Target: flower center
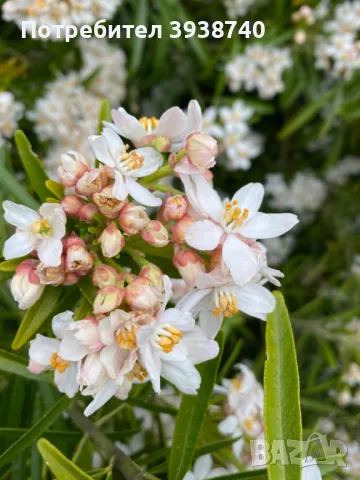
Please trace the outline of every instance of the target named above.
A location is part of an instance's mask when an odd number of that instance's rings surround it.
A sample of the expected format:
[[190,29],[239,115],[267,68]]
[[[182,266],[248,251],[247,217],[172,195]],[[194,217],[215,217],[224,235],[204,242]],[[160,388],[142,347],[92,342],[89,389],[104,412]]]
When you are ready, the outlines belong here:
[[148,373],[144,367],[137,361],[134,366],[132,371],[128,374],[128,378],[130,382],[131,381],[135,378],[140,381],[142,382],[143,381],[148,377]]
[[178,329],[170,325],[163,325],[158,328],[155,334],[152,339],[152,344],[157,348],[161,349],[165,353],[169,353],[173,350],[174,346],[178,344],[183,335]]
[[35,0],[35,2],[33,4],[28,7],[27,12],[29,16],[36,16],[38,12],[38,10],[44,9],[45,8],[45,4],[44,0]]
[[123,153],[120,157],[120,162],[121,170],[125,173],[129,171],[137,170],[138,169],[142,167],[144,163],[144,158],[143,156],[139,156],[136,151],[133,151],[129,153],[127,152]]
[[243,386],[243,382],[241,378],[236,377],[231,380],[231,385],[233,390],[239,392],[241,391]]
[[70,365],[70,361],[63,360],[56,352],[52,354],[50,358],[50,363],[52,367],[60,373],[64,373],[69,366]]
[[238,200],[232,200],[234,201],[225,203],[224,216],[224,220],[227,230],[231,230],[243,226],[246,222],[248,218],[249,214],[249,210],[245,208],[241,209],[238,205]]
[[159,120],[155,117],[145,117],[145,116],[139,119],[139,123],[141,124],[146,132],[147,133],[151,133],[157,126],[159,122]]
[[213,297],[213,305],[214,307],[213,311],[213,315],[216,316],[220,314],[224,314],[224,317],[231,318],[234,314],[238,312],[236,296],[231,292],[224,289],[215,289]]
[[37,234],[43,237],[46,237],[51,235],[52,229],[48,221],[43,219],[32,223],[31,227],[31,231],[33,234]]
[[121,346],[121,348],[128,350],[136,348],[137,344],[136,335],[137,330],[137,326],[135,326],[129,322],[125,324],[117,331],[116,338],[117,343]]
[[256,423],[256,420],[252,417],[251,417],[247,419],[243,422],[243,424],[245,428],[248,432],[252,432]]

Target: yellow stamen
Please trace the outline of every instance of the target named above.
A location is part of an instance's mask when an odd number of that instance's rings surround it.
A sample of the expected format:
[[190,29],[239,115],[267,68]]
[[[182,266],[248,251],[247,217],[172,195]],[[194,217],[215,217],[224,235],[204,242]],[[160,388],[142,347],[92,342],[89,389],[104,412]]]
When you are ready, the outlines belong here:
[[134,366],[132,371],[128,374],[128,379],[131,381],[135,378],[140,381],[142,382],[143,381],[148,377],[148,373],[144,367],[138,362],[136,362]]
[[69,366],[70,365],[70,361],[63,360],[56,352],[52,354],[50,358],[50,363],[52,367],[60,373],[64,373]]
[[248,431],[252,432],[254,428],[255,423],[256,423],[254,418],[249,418],[244,421],[244,426]]
[[139,119],[139,123],[142,125],[146,132],[151,131],[155,129],[159,122],[159,120],[155,117],[150,117],[150,118],[143,116],[145,117],[143,117]]
[[136,348],[137,344],[136,337],[137,327],[129,324],[130,325],[124,325],[118,332],[116,338],[117,343],[124,349],[132,349]]
[[168,353],[172,351],[175,345],[177,345],[182,337],[183,337],[183,334],[177,329],[174,327],[170,326],[163,329],[167,331],[169,335],[160,335],[158,341],[158,343],[161,348],[164,352],[164,353]]
[[214,306],[213,315],[216,316],[222,314],[227,318],[231,318],[234,314],[238,312],[237,304],[237,300],[235,296],[231,293],[224,293],[220,295],[218,300]]
[[238,201],[234,200],[233,202],[227,202],[225,205],[225,210],[224,219],[227,225],[233,224],[234,227],[237,228],[241,226],[245,223],[248,218],[249,214],[249,210],[245,208],[241,209],[238,205]]
[[52,229],[48,221],[46,220],[41,220],[39,221],[34,222],[31,226],[31,230],[33,234],[38,234],[44,237],[51,235]]

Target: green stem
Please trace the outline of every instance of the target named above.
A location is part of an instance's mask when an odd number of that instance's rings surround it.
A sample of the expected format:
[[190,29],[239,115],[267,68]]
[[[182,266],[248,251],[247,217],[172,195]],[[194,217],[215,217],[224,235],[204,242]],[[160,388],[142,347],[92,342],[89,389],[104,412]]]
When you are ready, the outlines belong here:
[[176,189],[173,187],[159,184],[147,183],[146,182],[146,187],[152,190],[163,192],[169,192],[175,194],[184,195],[184,192],[181,191]]
[[138,182],[144,185],[146,185],[150,183],[152,183],[157,180],[164,177],[173,175],[173,171],[171,167],[169,165],[165,165],[157,170],[156,172],[143,178]]
[[127,254],[133,258],[133,259],[140,267],[146,265],[150,263],[145,257],[146,256],[142,256],[139,251],[131,247],[126,247],[121,251],[123,252],[126,254]]

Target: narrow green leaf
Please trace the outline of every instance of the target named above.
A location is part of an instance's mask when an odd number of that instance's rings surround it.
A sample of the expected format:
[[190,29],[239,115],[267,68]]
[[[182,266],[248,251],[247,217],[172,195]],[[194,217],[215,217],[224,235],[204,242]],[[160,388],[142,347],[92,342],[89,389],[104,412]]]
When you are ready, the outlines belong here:
[[72,400],[64,395],[60,399],[43,417],[20,438],[7,449],[0,457],[0,468],[1,468],[9,463],[15,458],[25,449],[30,446],[43,434],[56,419],[60,415],[62,411],[68,407],[71,401]]
[[98,134],[100,135],[102,131],[103,127],[103,121],[111,122],[112,121],[111,112],[111,106],[108,100],[104,99],[101,104],[99,117],[98,126]]
[[203,455],[216,452],[222,449],[226,448],[234,443],[240,439],[242,437],[238,436],[240,437],[234,437],[228,438],[215,442],[204,445],[196,449],[194,454],[194,458],[197,458],[203,456]]
[[2,165],[0,165],[0,183],[7,195],[11,196],[14,200],[35,210],[39,209],[39,204],[27,191],[19,182],[14,175],[10,172]]
[[52,192],[55,196],[56,197],[61,200],[64,196],[64,186],[61,184],[55,181],[51,180],[47,180],[46,182],[46,186],[50,192]]
[[304,125],[308,122],[312,120],[325,103],[329,101],[335,93],[335,91],[331,90],[317,100],[311,102],[304,108],[297,112],[281,130],[278,135],[279,139],[284,139],[288,137],[294,133],[298,130]]
[[33,380],[43,381],[47,382],[51,382],[51,379],[45,374],[35,375],[30,372],[27,368],[28,363],[26,359],[15,354],[4,350],[0,349],[0,370],[9,373],[24,377]]
[[128,404],[139,408],[157,413],[164,413],[169,415],[176,416],[178,411],[174,408],[170,406],[164,405],[158,405],[153,403],[149,403],[140,399],[132,397],[128,397],[124,402]]
[[18,258],[5,261],[0,263],[0,272],[15,272],[15,271],[17,267],[21,262],[27,258],[28,257],[20,257],[22,258]]
[[45,202],[47,197],[49,197],[51,193],[46,186],[46,182],[48,178],[39,159],[31,149],[31,145],[25,134],[21,130],[17,130],[14,137],[23,165],[32,186],[41,201]]
[[201,385],[197,395],[183,395],[175,426],[175,430],[173,440],[170,456],[169,473],[169,480],[182,480],[184,476],[189,469],[193,457],[200,431],[208,406],[213,390],[221,358],[224,341],[224,335],[221,330],[216,338],[220,348],[219,355],[213,360],[200,364],[198,367],[201,377]]
[[74,463],[68,459],[53,445],[47,440],[42,438],[41,438],[37,443],[38,449],[41,455],[48,466],[54,475],[56,476],[57,480],[91,480],[91,477],[78,467]]
[[[275,292],[276,307],[273,313],[268,316],[266,331],[266,347],[267,359],[265,363],[264,389],[265,397],[264,415],[265,419],[265,435],[271,447],[273,440],[283,440],[286,444],[287,440],[299,441],[299,446],[302,438],[299,377],[294,340],[290,320],[283,297],[280,292]],[[269,480],[301,480],[301,466],[278,461],[268,465],[268,472]],[[285,454],[288,458],[294,447],[288,446]]]
[[255,471],[251,471],[226,475],[212,478],[214,479],[212,480],[268,480],[268,474],[267,476],[266,470],[257,470]]
[[[130,67],[131,75],[135,74],[138,70],[142,62],[146,39],[141,39],[134,37],[132,53]],[[147,25],[148,13],[148,0],[138,0],[135,7],[136,15],[135,21],[134,25]]]
[[26,313],[17,332],[11,348],[15,350],[20,348],[32,338],[33,336],[39,329],[52,315],[52,313],[56,306],[60,297],[62,291],[62,287],[57,287],[47,286],[38,302],[29,309]]
[[78,283],[78,285],[82,293],[89,303],[92,305],[95,299],[97,291],[93,284],[88,276],[83,276]]

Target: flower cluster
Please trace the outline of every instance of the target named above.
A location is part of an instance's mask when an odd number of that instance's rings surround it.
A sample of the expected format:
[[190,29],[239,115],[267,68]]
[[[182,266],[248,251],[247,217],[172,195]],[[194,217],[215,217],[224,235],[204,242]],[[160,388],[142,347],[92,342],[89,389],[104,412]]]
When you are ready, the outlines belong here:
[[22,104],[15,101],[13,94],[9,92],[0,92],[0,146],[3,144],[5,139],[12,137],[18,125],[18,121],[22,117],[24,108]]
[[240,100],[236,100],[231,107],[225,106],[218,108],[210,107],[204,112],[203,119],[203,132],[213,136],[220,142],[219,150],[224,151],[227,159],[225,163],[226,169],[230,171],[239,170],[248,170],[251,166],[251,160],[257,157],[262,153],[263,139],[261,135],[252,130],[248,122],[254,114],[254,110],[249,106]]
[[[75,25],[80,26],[84,24],[93,24],[99,19],[108,19],[112,17],[117,7],[121,4],[121,0],[8,0],[2,5],[3,18],[7,21],[15,21],[21,27],[22,22],[32,21],[36,20],[41,25],[53,26],[58,24],[65,25]],[[56,34],[54,34],[52,39],[57,40]]]
[[255,44],[245,48],[244,53],[233,58],[230,62],[226,64],[225,71],[229,87],[232,92],[238,92],[243,88],[247,91],[257,90],[261,99],[269,99],[273,97],[284,90],[284,84],[282,78],[283,72],[291,66],[292,62],[289,48],[280,48],[265,46],[259,44]]
[[[95,298],[87,313],[66,311],[55,316],[52,323],[55,339],[37,335],[30,348],[30,370],[35,374],[47,369],[55,370],[55,381],[60,391],[72,397],[78,391],[94,398],[85,411],[88,416],[114,396],[125,399],[133,384],[150,380],[156,394],[161,392],[161,377],[172,383],[182,392],[195,395],[202,379],[194,366],[218,355],[218,346],[214,339],[225,317],[231,317],[239,311],[264,320],[274,307],[274,298],[264,285],[268,280],[277,286],[282,273],[268,266],[264,246],[256,240],[276,237],[289,231],[298,221],[294,214],[267,214],[259,212],[265,189],[260,183],[251,183],[239,189],[232,198],[222,202],[212,185],[210,168],[215,165],[218,144],[214,138],[202,132],[202,115],[198,103],[192,100],[185,114],[178,106],[167,110],[160,119],[143,117],[139,120],[121,108],[112,111],[113,123],[105,123],[101,135],[89,135],[89,143],[98,162],[96,166],[79,152],[71,151],[63,155],[58,172],[65,194],[61,201],[43,204],[37,212],[9,201],[4,202],[5,220],[17,228],[16,233],[5,242],[4,257],[10,259],[28,256],[19,263],[10,287],[21,308],[27,309],[42,297],[45,285],[53,287],[83,284],[83,276],[91,279]],[[173,280],[145,257],[149,249],[152,256],[159,249],[166,249],[162,255],[172,261],[180,278]],[[162,176],[178,176],[184,187],[184,193],[156,182]],[[174,307],[167,307],[173,293],[173,286],[184,293]],[[146,207],[157,208],[152,217]]]
[[228,17],[232,19],[236,19],[238,17],[242,17],[246,16],[249,11],[253,6],[263,2],[260,0],[224,0],[224,3]]

